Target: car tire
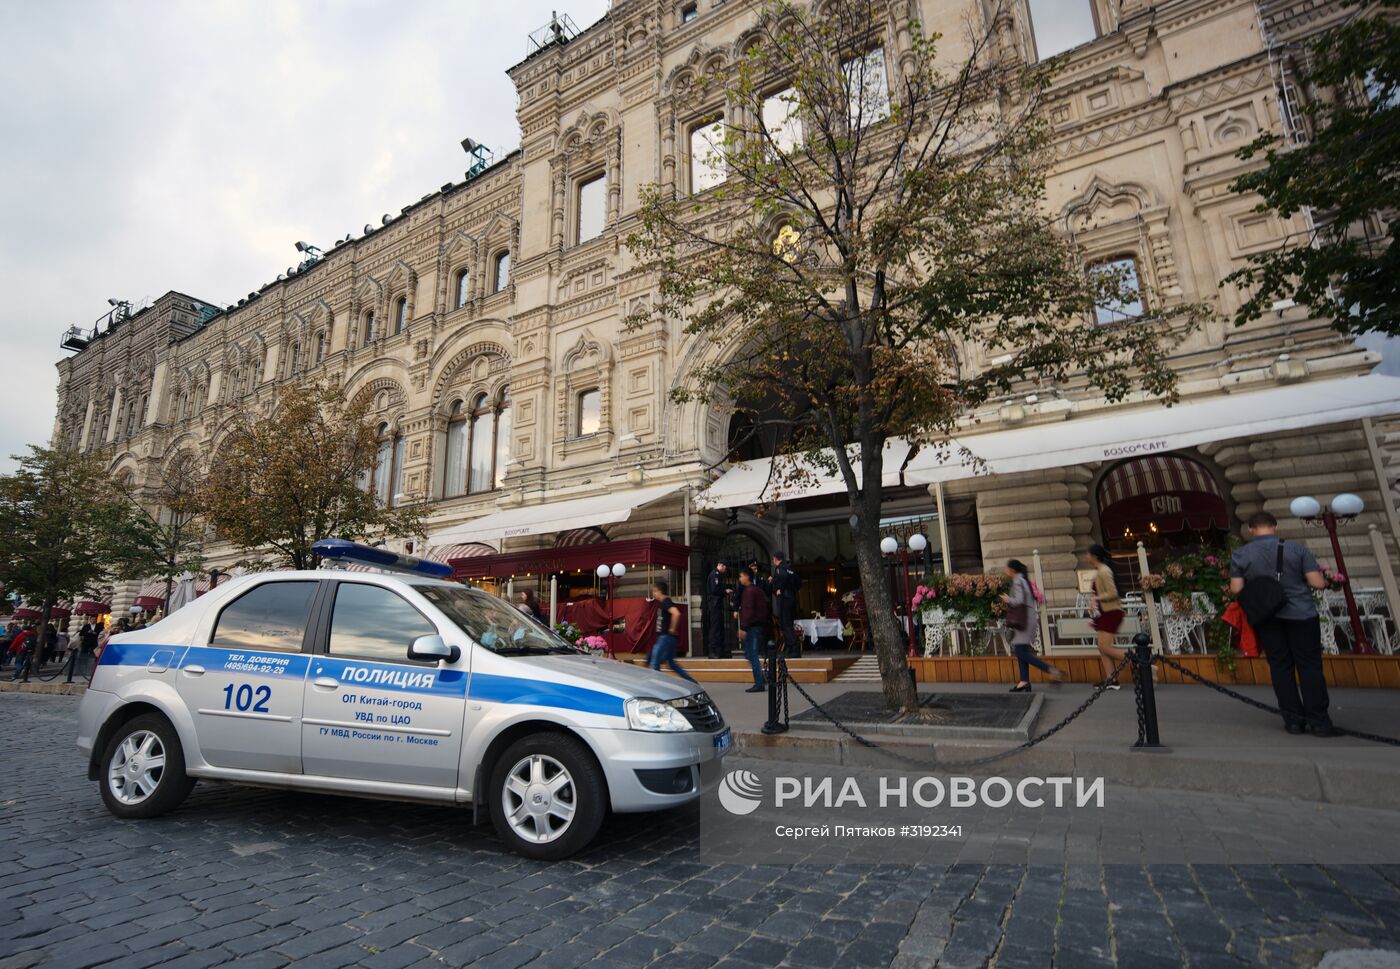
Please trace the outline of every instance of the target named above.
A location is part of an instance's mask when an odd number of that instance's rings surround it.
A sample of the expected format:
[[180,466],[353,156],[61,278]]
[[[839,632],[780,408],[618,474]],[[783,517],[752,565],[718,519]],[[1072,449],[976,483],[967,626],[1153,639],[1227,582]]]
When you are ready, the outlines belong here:
[[176,730],[166,718],[158,714],[146,714],[134,718],[118,727],[105,747],[100,764],[99,783],[104,804],[113,815],[126,819],[152,818],[167,813],[180,805],[187,797],[196,782],[186,774],[182,747]]
[[495,831],[512,850],[532,859],[555,860],[575,855],[594,839],[606,814],[607,790],[602,772],[588,747],[577,738],[559,733],[537,733],[513,742],[497,759],[492,771],[486,796]]

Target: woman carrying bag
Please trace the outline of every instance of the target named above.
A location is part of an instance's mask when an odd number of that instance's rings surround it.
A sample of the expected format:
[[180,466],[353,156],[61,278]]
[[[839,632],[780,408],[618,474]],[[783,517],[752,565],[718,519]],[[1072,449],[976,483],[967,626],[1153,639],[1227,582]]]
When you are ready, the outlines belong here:
[[1007,603],[1006,624],[1011,633],[1011,643],[1018,666],[1019,680],[1010,692],[1030,692],[1029,667],[1034,666],[1058,682],[1067,678],[1065,673],[1040,659],[1035,653],[1034,645],[1038,634],[1039,622],[1036,595],[1029,580],[1026,566],[1018,560],[1012,559],[1006,564],[1007,573],[1011,580],[1010,591],[1001,598]]

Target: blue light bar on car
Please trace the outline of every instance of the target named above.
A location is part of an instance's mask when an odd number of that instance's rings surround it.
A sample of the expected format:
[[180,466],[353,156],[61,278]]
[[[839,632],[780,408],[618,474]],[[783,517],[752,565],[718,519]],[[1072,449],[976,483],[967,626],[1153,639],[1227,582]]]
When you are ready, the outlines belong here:
[[341,539],[322,539],[313,543],[312,551],[321,558],[360,563],[387,570],[440,578],[449,578],[455,570],[449,565],[420,558],[396,553],[387,549],[368,546]]

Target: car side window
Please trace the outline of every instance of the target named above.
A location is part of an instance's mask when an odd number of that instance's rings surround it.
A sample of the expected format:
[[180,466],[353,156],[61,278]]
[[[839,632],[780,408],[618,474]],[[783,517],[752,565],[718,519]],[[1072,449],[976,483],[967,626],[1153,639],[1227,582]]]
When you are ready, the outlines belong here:
[[407,651],[412,642],[419,637],[438,634],[437,628],[401,596],[389,589],[369,584],[342,582],[337,587],[330,626],[329,653],[334,656],[346,656],[390,662],[408,662]]
[[227,605],[218,616],[209,646],[250,651],[301,651],[312,603],[318,583],[314,581],[267,582],[254,588]]

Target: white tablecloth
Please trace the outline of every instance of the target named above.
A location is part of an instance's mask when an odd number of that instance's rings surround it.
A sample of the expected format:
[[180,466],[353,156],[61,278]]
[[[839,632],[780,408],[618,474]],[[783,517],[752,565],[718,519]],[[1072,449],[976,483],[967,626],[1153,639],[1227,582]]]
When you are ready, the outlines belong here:
[[803,630],[804,638],[815,643],[819,638],[828,637],[843,638],[843,623],[838,619],[824,619],[797,619],[795,624]]

